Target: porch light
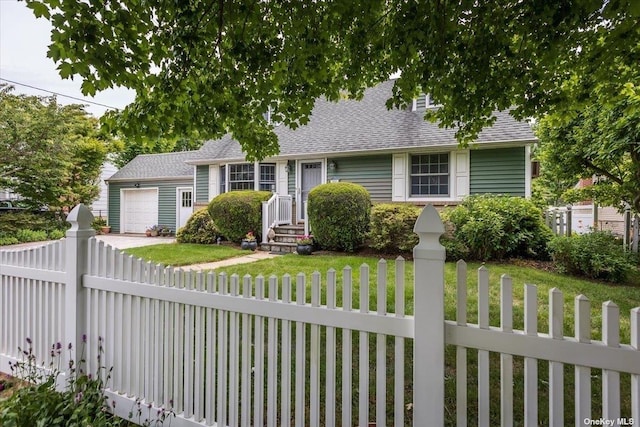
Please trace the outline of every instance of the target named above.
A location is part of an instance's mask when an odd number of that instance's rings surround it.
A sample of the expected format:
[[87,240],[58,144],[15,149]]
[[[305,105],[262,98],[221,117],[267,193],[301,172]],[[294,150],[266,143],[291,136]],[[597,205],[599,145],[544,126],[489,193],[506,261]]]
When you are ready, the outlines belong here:
[[337,169],[337,165],[335,161],[331,160],[333,161],[330,161],[329,166],[328,164],[329,170],[333,171]]
[[285,169],[285,173],[289,173],[290,171],[290,167],[288,162],[285,166],[284,171]]

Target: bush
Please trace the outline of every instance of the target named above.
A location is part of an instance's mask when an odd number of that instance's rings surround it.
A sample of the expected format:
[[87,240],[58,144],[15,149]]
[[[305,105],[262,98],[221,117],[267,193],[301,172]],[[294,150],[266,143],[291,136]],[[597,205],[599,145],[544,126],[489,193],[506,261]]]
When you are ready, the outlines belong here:
[[8,245],[12,245],[20,243],[17,238],[10,236],[0,236],[0,246]]
[[272,192],[247,190],[245,191],[234,191],[222,194],[211,200],[207,208],[214,224],[221,234],[231,241],[240,242],[250,230],[260,239],[262,224],[262,202],[267,200],[272,196]]
[[513,197],[484,195],[468,197],[458,206],[443,213],[444,219],[450,221],[455,228],[452,238],[468,248],[470,259],[485,260],[500,259],[514,257],[541,259],[548,259],[547,245],[552,236],[552,232],[544,223],[542,211],[530,201],[519,197]]
[[24,229],[49,232],[56,230],[66,231],[70,226],[63,217],[53,212],[46,212],[34,213],[25,211],[19,212],[5,213],[0,215],[0,235],[15,235],[19,230]]
[[595,231],[582,235],[574,235],[570,237],[558,236],[553,238],[549,244],[550,251],[557,268],[560,272],[613,282],[625,282],[629,273],[635,268],[634,259],[632,254],[625,252],[619,240],[612,233],[605,231]]
[[371,208],[370,196],[365,188],[356,184],[344,182],[321,184],[310,191],[308,201],[308,219],[314,238],[319,245],[325,249],[352,252],[363,244],[368,230]]
[[417,245],[418,241],[418,236],[413,231],[415,223],[422,210],[418,207],[414,205],[404,204],[392,204],[386,203],[374,205],[371,211],[371,215],[370,230],[368,234],[369,242],[369,246],[384,253],[395,253],[412,251],[413,247]]
[[50,240],[58,240],[64,237],[65,237],[65,232],[61,230],[56,229],[49,232],[48,236]]
[[182,243],[214,244],[220,235],[219,231],[215,226],[207,209],[203,208],[193,213],[185,225],[185,226],[179,229],[176,235],[177,242]]
[[16,234],[16,238],[21,242],[31,242],[46,241],[48,238],[46,231],[36,231],[28,229],[20,229]]

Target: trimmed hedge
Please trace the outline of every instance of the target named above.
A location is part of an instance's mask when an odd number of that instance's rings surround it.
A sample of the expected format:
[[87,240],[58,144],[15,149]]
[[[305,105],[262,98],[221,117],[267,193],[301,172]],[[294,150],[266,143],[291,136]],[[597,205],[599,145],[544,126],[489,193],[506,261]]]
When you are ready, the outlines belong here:
[[308,219],[315,241],[322,247],[329,250],[352,252],[363,244],[369,227],[371,207],[370,195],[366,189],[361,185],[345,182],[339,182],[320,185],[310,191],[308,199]]
[[221,236],[221,234],[215,226],[210,216],[207,208],[202,208],[193,213],[188,220],[184,227],[180,228],[176,234],[176,238],[177,242],[182,243],[213,244],[216,243],[217,238]]
[[422,210],[422,209],[414,205],[404,204],[383,203],[372,206],[371,217],[370,230],[368,235],[370,247],[379,251],[386,253],[393,253],[410,252],[418,242],[418,236],[413,231],[415,223]]
[[550,251],[556,266],[560,272],[580,276],[612,282],[625,282],[630,272],[635,270],[634,255],[625,252],[619,239],[608,231],[596,231],[582,235],[574,235],[570,237],[558,236],[554,237],[549,244]]
[[548,259],[547,245],[552,237],[552,232],[544,223],[542,212],[532,201],[519,197],[514,197],[487,195],[467,197],[458,207],[444,211],[442,215],[443,220],[451,222],[454,226],[453,239],[464,245],[469,251],[469,259],[482,260],[498,260],[506,258],[517,257],[539,259]]
[[219,231],[224,236],[229,240],[239,243],[249,231],[252,231],[258,240],[261,240],[262,217],[262,202],[267,200],[272,196],[272,192],[264,191],[243,190],[224,193],[211,200],[207,208],[214,225]]

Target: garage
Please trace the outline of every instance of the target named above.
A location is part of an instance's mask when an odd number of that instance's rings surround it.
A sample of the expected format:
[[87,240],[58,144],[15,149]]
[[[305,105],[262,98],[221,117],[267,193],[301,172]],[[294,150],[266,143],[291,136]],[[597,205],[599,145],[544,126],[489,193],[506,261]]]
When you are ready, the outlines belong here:
[[144,233],[148,227],[158,224],[158,188],[145,189],[131,189],[121,190],[121,209],[122,215],[120,233]]

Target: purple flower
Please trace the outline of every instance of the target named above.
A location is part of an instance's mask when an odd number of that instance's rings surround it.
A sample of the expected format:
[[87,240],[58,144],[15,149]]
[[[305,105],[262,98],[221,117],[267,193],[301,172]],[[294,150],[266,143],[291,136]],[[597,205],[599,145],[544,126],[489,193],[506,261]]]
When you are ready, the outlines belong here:
[[62,347],[61,343],[59,342],[58,341],[55,345],[55,348],[58,350],[60,350]]
[[26,341],[28,344],[32,344],[32,342],[31,338],[28,337],[27,336]]
[[77,393],[74,400],[76,404],[80,403],[80,400],[81,402],[83,396],[82,392],[78,392],[80,393]]
[[86,334],[83,334],[82,337],[82,342],[85,343],[86,343],[87,339],[87,338]]
[[68,349],[71,350],[73,348],[72,343],[69,343],[68,345]]

